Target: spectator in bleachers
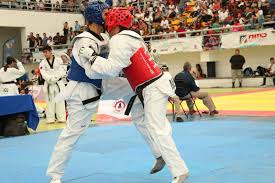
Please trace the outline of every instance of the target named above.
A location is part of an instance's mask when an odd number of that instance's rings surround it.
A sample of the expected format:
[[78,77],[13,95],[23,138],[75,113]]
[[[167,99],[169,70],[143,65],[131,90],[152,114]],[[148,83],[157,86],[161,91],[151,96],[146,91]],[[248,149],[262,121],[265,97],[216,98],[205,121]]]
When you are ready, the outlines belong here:
[[31,48],[30,51],[33,52],[34,50],[35,45],[36,47],[36,40],[32,32],[31,32],[27,39],[28,42],[29,40],[29,48]]
[[50,35],[47,41],[47,46],[48,46],[52,47],[54,44],[53,40],[51,36]]
[[67,21],[66,23],[65,21],[63,29],[63,35],[67,38],[69,34],[69,30],[70,28]]
[[252,25],[251,26],[252,29],[255,28],[255,14],[254,16],[252,10],[248,5],[245,10],[245,14],[246,22]]
[[76,34],[75,30],[74,32],[73,30],[71,33],[70,31],[69,38],[69,43],[71,43],[74,38],[75,38]]
[[167,18],[165,17],[163,17],[160,25],[161,25],[162,29],[164,32],[169,31],[169,22]]
[[53,37],[53,41],[54,45],[60,45],[61,43],[61,38],[60,33],[58,33]]
[[255,7],[254,10],[255,18],[256,20],[259,24],[259,28],[263,28],[263,24],[265,20],[264,19],[263,10],[262,10],[257,7]]
[[48,43],[48,39],[49,39],[46,34],[47,33],[43,33],[42,46],[46,46]]
[[41,47],[43,45],[43,41],[39,34],[36,34],[36,40],[37,44],[36,45],[37,47]]
[[81,28],[81,27],[78,22],[79,21],[75,21],[75,32],[79,33]]
[[63,12],[67,12],[68,8],[68,2],[64,0],[62,0],[61,5],[61,11]]
[[[45,9],[46,11],[50,11],[52,7],[51,6],[51,0],[47,0],[43,1],[45,2]],[[57,0],[57,2],[58,2],[58,1]]]
[[59,1],[56,1],[55,8],[56,11],[60,11],[61,10],[61,6]]
[[[208,108],[210,116],[215,116],[213,115],[218,114],[218,112],[214,103],[212,99],[208,93],[200,91],[200,89],[196,84],[194,79],[190,72],[192,68],[190,63],[189,62],[185,62],[183,67],[183,71],[179,73],[175,76],[176,92],[177,96],[181,99],[185,99],[190,113],[192,114],[195,112],[193,107],[194,107],[191,99],[194,98],[198,98],[202,100],[204,105]],[[177,111],[178,115],[181,111]]]
[[245,63],[245,58],[241,55],[240,54],[240,50],[238,49],[235,50],[235,55],[233,55],[230,59],[230,61],[229,61],[231,65],[232,81],[232,88],[235,88],[235,82],[238,77],[239,84],[239,87],[242,87],[243,67],[243,66]]
[[43,0],[39,0],[38,5],[37,3],[38,10],[44,10],[44,4]]
[[21,62],[17,60],[13,57],[7,57],[6,61],[6,65],[2,68],[0,70],[0,96],[13,95],[17,95],[20,93],[16,84],[16,80],[24,75],[26,71],[25,71],[24,67]]
[[265,70],[264,76],[263,79],[263,84],[260,86],[265,86],[266,84],[266,77],[273,77],[273,83],[275,86],[275,61],[273,57],[271,59],[270,57],[270,62]]

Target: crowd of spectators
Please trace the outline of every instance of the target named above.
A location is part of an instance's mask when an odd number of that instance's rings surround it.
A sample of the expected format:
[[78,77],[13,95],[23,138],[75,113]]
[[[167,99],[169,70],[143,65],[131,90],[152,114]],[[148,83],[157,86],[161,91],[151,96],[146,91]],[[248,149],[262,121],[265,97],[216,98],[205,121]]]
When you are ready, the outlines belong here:
[[[138,32],[143,36],[150,35],[164,35],[167,33],[183,33],[177,36],[180,37],[184,37],[186,36],[185,32],[197,30],[235,26],[240,26],[237,28],[232,28],[232,32],[242,31],[246,28],[241,25],[250,24],[249,29],[259,28],[263,28],[263,24],[268,16],[272,21],[272,16],[270,16],[270,8],[268,0],[187,0],[151,0],[143,1],[129,0],[120,2],[125,4],[124,5],[133,7],[134,19],[132,29]],[[42,39],[38,33],[35,38],[33,34],[31,34],[28,39],[30,48],[45,46],[46,44],[51,46],[54,45],[69,44],[74,37],[82,31],[81,26],[78,26],[74,29],[65,23],[62,36],[59,32],[54,36],[48,36],[44,33]],[[83,0],[81,3],[81,11],[83,11],[89,0]],[[60,3],[57,1],[54,7],[61,8]],[[208,34],[218,33],[221,31],[208,31]],[[36,0],[38,1],[35,5],[44,0]],[[195,35],[200,33],[194,33],[190,35]],[[35,0],[29,0],[30,2],[34,2]],[[67,1],[63,0],[62,2],[70,2],[67,0]]]
[[[251,24],[251,29],[258,28],[262,28],[266,17],[270,16],[270,9],[268,0],[195,0],[162,0],[156,1],[148,1],[143,4],[139,4],[135,2],[128,2],[128,5],[134,7],[134,23],[133,28],[138,31],[143,35],[158,34],[173,32],[183,32],[195,30],[199,30],[209,28],[216,28],[234,26],[241,26],[247,24]],[[231,31],[241,31],[245,28],[235,28]],[[186,36],[183,33],[182,36]]]
[[77,20],[75,23],[74,27],[70,27],[67,21],[66,23],[65,21],[63,29],[63,34],[60,34],[58,31],[53,37],[52,35],[50,36],[45,33],[44,32],[42,38],[39,33],[35,35],[34,34],[32,31],[26,40],[29,42],[29,47],[31,52],[35,51],[36,50],[41,50],[41,48],[48,45],[49,46],[56,46],[61,45],[70,44],[74,37],[84,31],[83,25],[82,27]]
[[50,11],[69,12],[80,12],[85,7],[86,1],[85,1],[80,4],[78,4],[76,0],[63,0],[57,1],[54,3],[50,0],[2,0],[0,3],[0,7],[9,8],[24,9],[29,10],[46,11]]

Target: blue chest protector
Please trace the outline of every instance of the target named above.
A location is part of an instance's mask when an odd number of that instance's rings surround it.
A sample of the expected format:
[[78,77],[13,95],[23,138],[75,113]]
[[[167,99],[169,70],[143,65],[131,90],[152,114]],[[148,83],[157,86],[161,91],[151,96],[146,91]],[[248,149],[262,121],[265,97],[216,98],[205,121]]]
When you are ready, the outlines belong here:
[[[84,82],[92,84],[98,89],[101,89],[102,80],[100,79],[89,79],[85,73],[84,67],[83,69],[77,62],[74,57],[71,57],[71,62],[70,69],[67,76],[68,80],[71,80],[80,82]],[[100,54],[101,57],[106,58],[108,57],[108,53],[104,53]]]

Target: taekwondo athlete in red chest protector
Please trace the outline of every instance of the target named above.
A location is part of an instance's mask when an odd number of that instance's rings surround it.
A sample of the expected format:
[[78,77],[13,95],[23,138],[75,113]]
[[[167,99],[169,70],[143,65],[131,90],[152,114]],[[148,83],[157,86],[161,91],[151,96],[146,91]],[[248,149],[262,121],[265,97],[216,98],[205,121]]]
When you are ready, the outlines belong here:
[[134,105],[138,101],[134,99],[128,103],[135,101],[131,113],[134,120],[137,116],[140,121],[139,124],[144,126],[148,131],[147,132],[156,145],[159,151],[161,160],[164,164],[166,163],[173,176],[172,183],[183,183],[188,176],[189,171],[184,161],[181,157],[178,151],[172,136],[172,131],[171,126],[166,117],[166,109],[168,98],[176,100],[175,89],[173,78],[164,77],[162,72],[151,59],[144,42],[141,36],[134,32],[129,30],[132,24],[132,16],[130,11],[126,8],[116,7],[107,12],[105,25],[111,38],[110,43],[110,52],[107,59],[98,56],[94,50],[88,47],[84,47],[80,49],[79,55],[90,60],[89,62],[85,63],[89,69],[86,72],[87,76],[98,79],[105,79],[111,77],[117,77],[122,70],[126,77],[132,88],[138,96],[143,105]]

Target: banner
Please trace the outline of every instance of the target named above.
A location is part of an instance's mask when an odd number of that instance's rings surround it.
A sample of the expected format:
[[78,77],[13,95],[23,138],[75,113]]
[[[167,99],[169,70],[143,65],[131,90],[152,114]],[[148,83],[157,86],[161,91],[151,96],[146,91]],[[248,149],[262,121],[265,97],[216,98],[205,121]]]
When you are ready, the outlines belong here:
[[178,38],[168,39],[164,39],[151,41],[151,50],[157,49],[156,50],[161,54],[168,54],[180,52],[191,52],[202,51],[202,36],[196,36],[192,37]]
[[123,115],[127,107],[127,105],[131,97],[135,95],[126,78],[117,77],[119,78],[117,78],[110,78],[112,79],[103,80],[102,84],[103,88],[103,94],[99,103],[99,106],[96,119],[98,121],[128,121],[130,120],[130,116]]
[[259,30],[261,31],[256,30],[252,31],[246,31],[236,32],[228,34],[222,36],[222,48],[228,49],[233,48],[242,48],[258,46],[271,45],[275,45],[275,33],[271,33],[273,29],[266,29],[264,30]]

